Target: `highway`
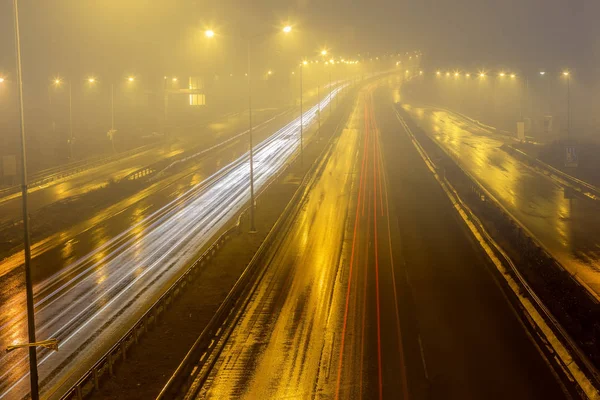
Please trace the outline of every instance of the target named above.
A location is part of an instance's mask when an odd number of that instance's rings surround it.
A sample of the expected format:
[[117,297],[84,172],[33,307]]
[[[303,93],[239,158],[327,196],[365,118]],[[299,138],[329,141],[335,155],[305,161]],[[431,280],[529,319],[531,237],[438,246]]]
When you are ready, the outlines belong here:
[[592,295],[600,299],[600,203],[582,195],[575,193],[571,196],[565,195],[565,187],[551,177],[529,167],[500,148],[505,143],[506,138],[496,136],[465,118],[437,109],[405,106],[418,125],[456,158],[462,167],[478,180],[501,204],[533,234],[566,269],[588,288]]
[[[56,398],[67,389],[114,343],[164,290],[173,281],[183,272],[190,261],[218,230],[240,211],[249,199],[249,169],[246,145],[240,143],[207,162],[217,167],[212,173],[184,171],[185,181],[174,180],[157,184],[170,186],[162,196],[167,203],[150,213],[146,211],[153,204],[142,204],[115,215],[120,224],[107,225],[101,215],[99,224],[89,221],[90,227],[80,236],[38,258],[36,262],[49,261],[56,272],[34,284],[37,334],[39,338],[59,338],[60,352],[38,351],[41,387],[44,398]],[[258,191],[290,158],[299,146],[299,116],[274,133],[262,132],[256,139],[265,138],[255,149],[255,186]],[[0,305],[0,347],[26,340],[26,331],[22,283],[5,280]],[[0,354],[0,399],[25,399],[29,389],[27,355],[21,351]],[[316,122],[317,105],[305,111],[304,122],[308,127]],[[328,96],[320,102],[323,109],[328,103]],[[334,89],[332,99],[340,89]],[[233,161],[227,159],[235,154]]]
[[[240,131],[247,123],[247,115],[237,114],[221,117],[203,126],[189,127],[186,136],[182,135],[180,139],[168,145],[156,145],[127,157],[119,158],[109,162],[43,185],[30,187],[28,199],[30,211],[32,213],[52,203],[83,194],[103,186],[112,180],[119,180],[133,172],[164,159],[177,156],[192,148],[196,148],[202,145],[209,147],[227,138],[234,133]],[[21,197],[20,192],[0,197],[0,225],[19,219],[21,212]],[[266,115],[275,114],[273,109],[268,112],[260,113],[257,119],[262,120]],[[198,132],[202,135],[190,135],[190,132]]]
[[284,237],[276,238],[269,248],[265,274],[256,285],[246,308],[237,311],[239,317],[229,337],[222,337],[223,347],[203,384],[200,373],[186,398],[221,399],[285,399],[289,398],[364,399],[547,399],[564,398],[562,390],[490,272],[491,265],[456,214],[446,196],[395,119],[391,86],[371,86],[361,91],[351,115],[310,184],[310,190]]
[[[244,120],[239,131],[230,131],[237,126],[219,125],[215,133],[218,148],[203,148],[203,154],[183,170],[163,176],[129,196],[113,199],[106,205],[100,207],[95,204],[93,199],[88,199],[83,208],[92,211],[89,216],[82,216],[71,225],[59,226],[44,224],[43,227],[46,231],[39,235],[33,235],[32,252],[34,263],[33,273],[36,280],[45,278],[57,271],[61,265],[69,263],[91,251],[96,244],[119,234],[133,222],[137,222],[168,203],[191,187],[242,155],[247,149],[247,121]],[[121,177],[139,168],[126,166],[133,163],[137,166],[148,166],[135,160],[119,162],[121,168],[126,168],[127,173],[120,172],[119,165],[108,165],[98,168],[102,171],[91,170],[69,177],[67,181],[50,185],[46,189],[49,196],[47,205],[56,201],[51,192],[63,186],[73,188],[75,192],[82,191],[78,181],[87,182],[92,187],[99,185],[105,185],[112,169]],[[9,274],[20,274],[19,268],[23,266],[23,250],[11,249],[0,264],[0,275],[3,279],[0,285],[0,298],[7,287],[14,288]],[[257,141],[262,141],[294,117],[288,112],[261,122],[255,126],[254,135]],[[155,159],[146,159],[148,163],[162,159],[159,149]],[[19,210],[16,215],[9,215],[14,219],[22,218]],[[74,193],[68,190],[65,196],[69,197]],[[66,208],[61,209],[52,212],[65,212]],[[183,147],[178,151],[173,146],[172,151],[181,152]],[[7,205],[1,204],[2,210]]]

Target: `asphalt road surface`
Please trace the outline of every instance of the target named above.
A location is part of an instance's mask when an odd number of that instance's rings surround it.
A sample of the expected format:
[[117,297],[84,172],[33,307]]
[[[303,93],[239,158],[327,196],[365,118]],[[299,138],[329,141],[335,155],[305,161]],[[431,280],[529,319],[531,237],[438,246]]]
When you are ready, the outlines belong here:
[[197,398],[276,399],[298,398],[405,399],[546,399],[563,398],[561,387],[530,338],[488,269],[492,266],[472,239],[393,114],[393,93],[387,85],[380,89],[371,86],[360,93],[354,110],[312,184],[311,190],[285,237],[269,252],[267,270],[223,348],[203,387],[194,393]]
[[[189,128],[190,132],[196,130],[208,138],[186,137],[170,145],[156,145],[138,153],[103,164],[44,185],[30,187],[28,199],[29,212],[32,213],[52,203],[83,194],[103,186],[112,180],[119,180],[136,171],[163,159],[176,156],[191,148],[197,147],[201,144],[208,146],[223,140],[233,133],[239,132],[241,127],[247,125],[247,115],[230,115],[215,120],[200,127]],[[17,192],[0,198],[0,224],[16,220],[22,217],[21,202],[21,193]]]
[[[66,242],[53,254],[46,252],[42,255],[55,264],[58,272],[35,284],[36,327],[39,338],[59,338],[60,352],[37,351],[43,397],[56,398],[73,384],[131,325],[164,290],[167,285],[179,276],[199,249],[245,205],[249,198],[249,169],[245,144],[240,144],[244,150],[232,160],[221,163],[231,153],[235,155],[239,148],[230,149],[216,159],[216,172],[207,175],[187,173],[184,181],[170,182],[166,204],[149,214],[140,204],[121,214],[111,216],[112,225],[91,223],[91,227],[75,240]],[[299,146],[299,117],[256,145],[254,160],[256,190],[260,189],[289,159]],[[26,340],[23,290],[20,281],[13,286],[5,279],[0,301],[0,347]],[[29,389],[27,355],[22,351],[0,354],[0,399],[20,399],[26,397]],[[305,111],[304,122],[307,126],[315,123],[317,106]],[[327,105],[329,97],[325,97],[321,104],[322,109]],[[334,89],[334,98],[339,89]]]
[[567,270],[588,287],[600,302],[600,219],[600,201],[594,200],[575,192],[572,196],[565,195],[565,187],[551,177],[527,166],[522,162],[500,148],[507,139],[494,134],[459,116],[437,109],[405,106],[420,126],[441,145],[456,157],[461,166],[473,176],[516,218],[531,232]]

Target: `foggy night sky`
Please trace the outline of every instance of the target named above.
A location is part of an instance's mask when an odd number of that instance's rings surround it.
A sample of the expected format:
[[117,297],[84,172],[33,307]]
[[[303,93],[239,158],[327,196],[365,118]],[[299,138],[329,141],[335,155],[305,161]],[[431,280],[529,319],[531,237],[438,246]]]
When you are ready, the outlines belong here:
[[[206,27],[225,32],[249,30],[255,32],[278,28],[281,22],[289,21],[295,25],[301,43],[293,55],[306,53],[325,44],[338,53],[404,51],[421,49],[431,65],[464,67],[475,66],[560,69],[569,67],[591,76],[598,72],[600,30],[593,21],[600,13],[600,2],[596,0],[256,0],[101,0],[21,0],[21,25],[25,76],[38,75],[45,78],[59,71],[80,74],[137,70],[160,73],[190,61],[190,38]],[[14,72],[14,52],[11,9],[13,1],[1,0],[0,5],[0,73],[11,76]],[[223,54],[227,53],[227,46],[221,45]]]

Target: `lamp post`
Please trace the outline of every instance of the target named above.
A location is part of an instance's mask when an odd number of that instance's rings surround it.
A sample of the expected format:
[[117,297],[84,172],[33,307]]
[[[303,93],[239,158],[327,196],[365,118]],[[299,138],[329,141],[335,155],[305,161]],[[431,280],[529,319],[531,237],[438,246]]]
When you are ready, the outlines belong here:
[[300,153],[301,167],[303,167],[303,70],[304,66],[308,64],[308,63],[305,59],[300,65],[300,123],[301,121],[300,128]]
[[[18,8],[18,0],[13,0],[14,33],[15,37],[16,62],[18,93],[21,152],[22,205],[24,233],[24,255],[27,307],[28,339],[30,344],[36,344],[34,304],[31,269],[31,250],[29,226],[28,203],[28,191],[25,132],[24,119],[23,94],[21,54]],[[29,347],[30,384],[31,386],[31,400],[39,400],[38,374],[36,346]]]
[[[248,99],[249,141],[250,150],[249,151],[250,179],[250,233],[255,233],[257,232],[255,224],[255,203],[254,182],[253,137],[252,105],[252,85],[251,62],[251,52],[252,40],[267,35],[265,34],[259,34],[261,35],[248,36],[247,41],[247,79]],[[212,30],[206,30],[204,35],[208,38],[213,38],[216,33]],[[282,28],[283,33],[288,34],[292,32],[292,27],[288,25]]]
[[[72,160],[73,156],[73,143],[74,139],[73,135],[72,102],[72,89],[71,80],[68,81],[69,111],[69,138],[67,142],[69,146],[69,159]],[[60,87],[63,82],[60,78],[55,78],[53,82],[56,87]]]
[[570,88],[570,77],[571,75],[569,71],[564,71],[562,75],[566,77],[567,83],[567,138],[570,139],[571,135],[571,109]]

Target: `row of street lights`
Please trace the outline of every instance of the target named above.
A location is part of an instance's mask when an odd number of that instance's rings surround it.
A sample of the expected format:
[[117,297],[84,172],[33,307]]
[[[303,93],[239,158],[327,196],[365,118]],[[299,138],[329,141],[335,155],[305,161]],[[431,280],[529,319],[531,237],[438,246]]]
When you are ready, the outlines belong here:
[[[444,72],[437,70],[435,74],[438,78],[442,76],[458,78],[463,76],[467,78],[474,76],[481,78],[485,78],[494,75],[484,71],[480,71],[476,74],[472,74],[468,72],[462,73],[459,71],[453,71],[455,72],[448,71]],[[502,78],[509,77],[513,79],[517,78],[517,74],[513,73],[508,73],[503,71],[497,72],[497,77]],[[568,77],[572,76],[569,70],[565,70],[560,73],[561,76]],[[543,70],[538,72],[540,76],[545,76],[547,72]],[[418,74],[423,75],[424,72],[421,69]],[[408,69],[406,73],[410,72]]]
[[[570,86],[572,74],[570,70],[564,70],[558,75],[562,77],[566,80],[567,88],[566,100],[567,116],[567,135],[569,139],[571,135],[571,91]],[[453,78],[457,79],[463,76],[467,79],[471,77],[471,73],[467,72],[463,74],[458,71],[453,72],[447,71],[444,73],[438,69],[435,74],[440,79],[443,75],[447,78],[455,77]],[[508,73],[504,71],[499,71],[496,76],[499,79],[509,78],[514,81],[517,77],[517,74],[513,73]],[[485,79],[489,76],[495,76],[485,71],[479,71],[476,76],[480,79]],[[541,70],[536,74],[544,78],[547,74],[547,70]],[[529,76],[525,74],[525,84],[528,91],[529,89]],[[423,75],[422,69],[418,74]]]

